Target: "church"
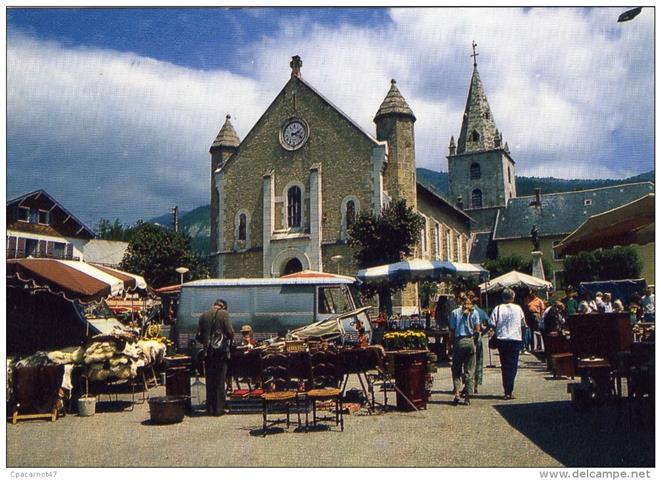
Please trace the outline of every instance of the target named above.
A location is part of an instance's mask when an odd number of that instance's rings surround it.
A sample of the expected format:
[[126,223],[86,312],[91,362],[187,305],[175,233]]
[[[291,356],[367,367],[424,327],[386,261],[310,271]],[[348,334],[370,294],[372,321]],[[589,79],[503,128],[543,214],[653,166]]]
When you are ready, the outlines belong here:
[[[425,224],[415,255],[420,258],[467,262],[470,254],[470,235],[475,220],[458,206],[446,200],[430,186],[419,183],[416,178],[414,114],[393,79],[381,105],[376,108],[374,134],[365,130],[340,110],[302,77],[302,59],[296,55],[290,62],[291,78],[245,137],[240,140],[228,115],[211,147],[211,254],[213,275],[221,278],[244,277],[274,277],[307,269],[354,275],[358,268],[354,263],[352,250],[347,243],[347,229],[361,211],[370,211],[377,214],[393,200],[403,199],[423,217]],[[405,312],[416,305],[416,288],[407,289],[393,301],[396,311]]]
[[[477,263],[502,255],[530,256],[529,232],[534,223],[539,227],[543,253],[552,263],[553,272],[546,272],[558,289],[562,287],[562,258],[556,257],[552,247],[592,215],[620,206],[655,190],[652,182],[646,182],[584,191],[517,197],[515,162],[495,122],[477,68],[475,46],[473,42],[473,71],[458,139],[450,138],[448,156],[448,199],[436,187],[416,178],[414,115],[394,79],[374,117],[375,133],[367,132],[302,77],[302,59],[295,55],[290,62],[291,77],[243,140],[239,138],[228,114],[211,147],[211,273],[218,278],[251,277],[275,277],[307,269],[354,275],[358,269],[347,241],[347,229],[362,210],[378,213],[393,200],[403,199],[422,216],[425,225],[414,254],[417,258]],[[394,312],[409,314],[417,303],[417,286],[411,285],[393,299]],[[572,206],[572,215],[560,215],[563,206]],[[654,244],[641,253],[647,258]]]

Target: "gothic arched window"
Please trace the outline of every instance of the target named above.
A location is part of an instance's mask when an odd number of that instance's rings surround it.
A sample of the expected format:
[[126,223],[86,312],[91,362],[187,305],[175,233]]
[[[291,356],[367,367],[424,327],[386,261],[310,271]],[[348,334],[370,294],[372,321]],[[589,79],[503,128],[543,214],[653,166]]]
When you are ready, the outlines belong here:
[[355,221],[356,215],[356,211],[355,204],[353,200],[349,200],[346,205],[346,225],[347,229],[351,227]]
[[297,228],[301,227],[301,216],[302,208],[301,189],[297,186],[291,186],[287,193],[287,222],[289,228]]
[[242,214],[239,215],[238,238],[239,241],[246,241],[247,236],[246,231],[247,233],[247,219],[246,215],[242,213]]
[[472,163],[470,167],[470,178],[473,179],[477,179],[481,178],[481,171],[480,164],[478,163]]
[[473,142],[477,142],[480,140],[480,136],[478,132],[475,130],[473,130],[471,134],[471,139]]
[[482,194],[481,190],[477,189],[476,189],[472,191],[471,200],[471,204],[472,208],[482,208]]

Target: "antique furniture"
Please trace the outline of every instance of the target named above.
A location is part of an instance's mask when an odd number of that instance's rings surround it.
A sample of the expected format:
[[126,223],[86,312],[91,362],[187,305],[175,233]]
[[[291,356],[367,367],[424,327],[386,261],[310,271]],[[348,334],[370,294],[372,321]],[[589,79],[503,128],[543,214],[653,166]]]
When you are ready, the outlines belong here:
[[[344,427],[341,384],[343,378],[339,362],[340,358],[339,354],[333,351],[327,350],[316,352],[310,355],[310,370],[311,388],[306,391],[306,400],[312,404],[313,420],[313,425],[317,425],[319,421],[334,421],[336,425],[340,426],[342,432]],[[334,415],[330,416],[317,416],[318,402],[326,402],[331,403],[334,407]],[[309,426],[308,419],[308,413],[306,408],[306,432]]]
[[[297,391],[291,389],[290,379],[289,375],[290,371],[290,356],[276,352],[271,352],[264,355],[262,359],[262,374],[263,384],[265,392],[261,395],[262,403],[262,412],[263,420],[262,435],[266,436],[269,426],[285,423],[288,429],[290,425],[290,411],[291,405],[297,401]],[[277,407],[285,408],[286,418],[278,418],[274,420],[268,420],[268,416],[269,412],[273,413]]]

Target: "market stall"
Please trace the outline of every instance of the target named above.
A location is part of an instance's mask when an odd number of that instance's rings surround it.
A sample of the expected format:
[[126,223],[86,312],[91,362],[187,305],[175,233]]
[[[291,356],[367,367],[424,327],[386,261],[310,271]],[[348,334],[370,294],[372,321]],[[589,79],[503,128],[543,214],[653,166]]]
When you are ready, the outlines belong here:
[[[106,267],[73,261],[28,258],[7,261],[7,333],[8,375],[12,389],[8,396],[14,417],[29,413],[30,408],[24,397],[19,403],[13,393],[23,395],[27,391],[48,391],[58,399],[58,408],[62,408],[64,398],[72,399],[87,390],[79,381],[82,377],[92,382],[144,379],[145,369],[161,360],[166,350],[166,340],[156,335],[150,335],[133,325],[123,325],[115,316],[105,301],[107,297],[121,295],[125,292],[146,292],[147,286],[142,277]],[[64,367],[59,387],[55,392],[39,379],[50,378],[41,374],[55,366]]]

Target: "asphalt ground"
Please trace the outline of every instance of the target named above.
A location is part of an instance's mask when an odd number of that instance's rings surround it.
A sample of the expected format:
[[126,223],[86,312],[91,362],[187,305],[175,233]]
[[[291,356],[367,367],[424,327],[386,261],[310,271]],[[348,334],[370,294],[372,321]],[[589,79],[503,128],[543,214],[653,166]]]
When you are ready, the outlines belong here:
[[[261,414],[226,415],[222,417],[188,416],[179,424],[158,426],[150,424],[148,403],[137,404],[132,411],[125,410],[128,402],[100,402],[94,417],[81,417],[71,414],[52,422],[40,420],[20,421],[17,425],[6,424],[6,467],[410,467],[633,467],[654,466],[654,415],[626,404],[619,413],[615,405],[604,405],[581,413],[573,409],[566,387],[570,379],[554,380],[545,369],[545,364],[531,355],[522,356],[514,392],[516,400],[503,401],[499,368],[485,368],[484,384],[470,406],[452,405],[451,376],[448,364],[440,365],[434,377],[433,393],[427,410],[409,413],[392,411],[370,415],[363,410],[353,415],[345,415],[345,432],[335,427],[324,431],[299,432],[292,426],[289,431],[272,431],[263,439],[261,435]],[[164,395],[164,387],[155,387],[149,391],[151,396]],[[493,363],[499,362],[494,353]]]

